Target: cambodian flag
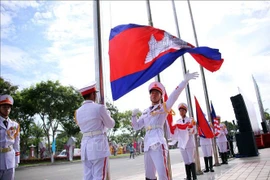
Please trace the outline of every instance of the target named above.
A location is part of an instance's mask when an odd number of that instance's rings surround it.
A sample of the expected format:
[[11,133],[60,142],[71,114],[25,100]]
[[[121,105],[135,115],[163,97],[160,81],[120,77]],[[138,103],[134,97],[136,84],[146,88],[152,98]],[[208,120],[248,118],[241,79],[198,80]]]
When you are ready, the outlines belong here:
[[196,112],[197,117],[198,131],[199,135],[205,138],[213,138],[214,136],[213,132],[208,122],[205,117],[203,112],[196,97],[194,95],[195,100]]
[[221,67],[223,60],[218,49],[214,49],[207,47],[196,47],[174,36],[163,30],[148,26],[133,24],[125,24],[114,27],[111,31],[109,41],[110,74],[110,78],[113,100],[116,100],[132,90],[136,88],[161,72],[169,66],[180,56],[181,56],[187,52],[201,65],[208,70],[212,72],[216,71]]

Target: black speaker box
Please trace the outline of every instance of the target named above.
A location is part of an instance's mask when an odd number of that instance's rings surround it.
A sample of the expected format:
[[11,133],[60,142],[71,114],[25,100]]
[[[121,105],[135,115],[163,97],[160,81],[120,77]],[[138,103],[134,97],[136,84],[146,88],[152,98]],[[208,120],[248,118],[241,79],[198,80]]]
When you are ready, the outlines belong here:
[[240,132],[248,132],[252,131],[252,127],[250,121],[250,120],[246,106],[243,98],[241,94],[239,94],[230,98],[231,100],[235,115],[237,122],[238,127]]
[[258,149],[256,144],[255,137],[253,132],[241,132],[236,134],[235,134],[237,146],[238,147],[238,151],[239,155],[244,156],[242,157],[258,156]]
[[265,121],[261,122],[261,124],[264,134],[268,133],[268,130],[267,125]]

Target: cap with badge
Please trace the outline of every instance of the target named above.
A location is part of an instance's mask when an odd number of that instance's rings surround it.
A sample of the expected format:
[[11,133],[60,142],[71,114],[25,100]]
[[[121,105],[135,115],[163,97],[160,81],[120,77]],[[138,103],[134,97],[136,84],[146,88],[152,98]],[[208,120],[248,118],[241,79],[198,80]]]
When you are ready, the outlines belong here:
[[178,110],[183,109],[187,111],[188,109],[188,108],[187,104],[183,103],[180,103],[178,106]]
[[165,87],[159,82],[152,82],[149,86],[149,92],[151,92],[151,90],[158,90],[163,96],[165,92]]
[[93,92],[98,92],[98,90],[96,88],[96,82],[91,82],[90,85],[87,86],[79,90],[79,91],[83,97],[84,96],[87,95]]
[[7,104],[12,106],[14,102],[13,98],[9,95],[0,95],[0,105],[2,105]]

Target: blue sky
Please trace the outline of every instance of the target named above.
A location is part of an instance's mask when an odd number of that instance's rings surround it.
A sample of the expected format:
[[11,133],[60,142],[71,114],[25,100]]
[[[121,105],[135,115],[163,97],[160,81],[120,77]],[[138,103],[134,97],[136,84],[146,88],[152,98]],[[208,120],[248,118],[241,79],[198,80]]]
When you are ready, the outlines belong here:
[[[22,89],[41,81],[52,80],[58,80],[64,85],[71,85],[79,89],[95,78],[95,64],[93,24],[93,12],[92,1],[1,1],[1,76]],[[204,2],[191,1],[199,45],[218,48],[225,60],[223,65],[219,71],[212,73],[205,70],[209,99],[213,101],[217,113],[221,115],[223,119],[229,121],[235,119],[231,103],[230,97],[238,94],[238,87],[243,91],[253,104],[257,113],[257,117],[260,121],[259,111],[251,76],[254,75],[260,88],[264,107],[270,109],[270,70],[269,66],[270,48],[269,34],[270,30],[270,3],[266,1],[253,2],[253,1]],[[110,90],[109,72],[108,41],[110,29],[120,24],[132,23],[148,25],[148,20],[145,1],[122,2],[112,1],[101,1],[102,41],[104,67],[105,99],[112,102]],[[177,35],[172,9],[171,1],[151,1],[152,18],[154,26],[165,30],[172,34]],[[150,103],[147,88],[153,79],[113,103],[122,111],[136,108],[145,109]],[[181,36],[183,40],[195,45],[195,42],[186,1],[175,1]],[[180,59],[160,74],[161,80],[169,93],[180,83],[183,78],[181,63]],[[194,81],[190,82],[191,96],[196,96],[204,112],[206,112],[201,77]],[[185,55],[187,70],[200,72],[198,64],[189,55]],[[175,105],[175,109],[181,101],[186,102],[185,92],[183,91]]]

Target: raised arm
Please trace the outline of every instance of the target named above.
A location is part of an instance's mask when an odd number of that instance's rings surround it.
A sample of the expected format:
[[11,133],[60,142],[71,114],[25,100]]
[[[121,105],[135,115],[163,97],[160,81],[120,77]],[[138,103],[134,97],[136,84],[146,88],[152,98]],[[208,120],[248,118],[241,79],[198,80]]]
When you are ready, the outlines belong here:
[[189,71],[185,74],[184,79],[176,88],[170,95],[167,101],[166,102],[166,106],[167,110],[170,110],[171,109],[173,105],[176,101],[183,90],[191,79],[195,79],[200,75],[196,72],[192,73],[189,73]]

